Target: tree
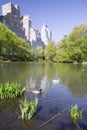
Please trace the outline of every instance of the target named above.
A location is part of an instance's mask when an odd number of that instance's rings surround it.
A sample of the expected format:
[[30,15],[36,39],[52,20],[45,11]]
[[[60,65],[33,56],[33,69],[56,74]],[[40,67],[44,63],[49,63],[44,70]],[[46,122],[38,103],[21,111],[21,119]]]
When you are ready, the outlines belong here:
[[84,38],[87,34],[87,25],[81,25],[74,27],[74,28],[70,34],[69,35],[70,40],[74,41],[75,40],[80,38]]
[[55,61],[55,59],[57,48],[54,42],[52,40],[51,43],[50,41],[46,47],[45,52],[44,56],[45,55],[46,62],[47,61],[51,61],[51,62]]
[[58,62],[62,62],[66,63],[69,62],[69,63],[73,62],[71,58],[71,56],[73,52],[72,45],[71,47],[72,42],[67,38],[65,38],[59,43],[57,53],[56,57],[57,55],[58,58]]
[[71,33],[69,34],[68,38],[64,38],[60,43],[58,46],[57,54],[56,57],[57,57],[59,62],[78,62],[80,63],[84,61],[87,61],[86,54],[87,56],[87,25],[81,25],[76,27],[75,27]]
[[19,37],[13,32],[7,28],[4,24],[0,23],[0,55],[1,57],[2,55],[3,59],[7,60],[5,59],[9,60],[7,59],[14,60],[29,60],[30,56],[30,47],[28,43],[26,43],[26,41]]

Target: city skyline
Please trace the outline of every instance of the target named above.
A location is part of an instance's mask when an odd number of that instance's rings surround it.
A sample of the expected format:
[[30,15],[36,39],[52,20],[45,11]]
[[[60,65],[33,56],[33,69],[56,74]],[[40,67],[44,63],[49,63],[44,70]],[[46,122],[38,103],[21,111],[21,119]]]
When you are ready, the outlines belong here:
[[14,4],[10,2],[8,3],[7,3],[3,5],[2,6],[2,16],[0,16],[0,21],[5,24],[8,28],[15,32],[17,35],[18,36],[22,38],[28,42],[26,43],[29,43],[31,48],[35,49],[37,46],[41,46],[44,49],[49,42],[52,41],[52,33],[50,29],[49,30],[48,26],[43,24],[41,31],[41,33],[36,29],[32,27],[32,22],[30,16],[28,15],[21,16],[20,14],[21,14],[20,6],[18,5],[12,5]]
[[40,30],[43,23],[44,23],[49,26],[49,27],[52,31],[52,38],[57,42],[61,40],[64,36],[65,35],[67,35],[73,30],[74,26],[77,26],[81,24],[87,24],[87,20],[86,15],[87,9],[86,4],[87,6],[87,1],[85,0],[53,0],[43,0],[45,1],[40,0],[34,1],[36,0],[26,0],[26,2],[23,0],[22,1],[20,0],[19,1],[15,0],[4,0],[0,2],[0,16],[1,14],[1,6],[6,3],[10,2],[14,4],[18,4],[20,7],[21,11],[21,15],[25,15],[28,14],[31,18],[33,26],[41,32],[41,30]]

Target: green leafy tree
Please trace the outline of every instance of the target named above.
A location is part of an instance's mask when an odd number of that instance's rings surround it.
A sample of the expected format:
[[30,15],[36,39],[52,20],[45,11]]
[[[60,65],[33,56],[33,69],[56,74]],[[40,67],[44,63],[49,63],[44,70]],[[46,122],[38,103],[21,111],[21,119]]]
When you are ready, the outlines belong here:
[[72,44],[71,40],[70,42],[68,38],[64,38],[60,43],[58,47],[57,53],[58,61],[61,62],[67,63],[68,61],[69,63],[73,62],[71,58],[72,52],[72,47],[69,45]]
[[87,34],[87,25],[81,25],[74,27],[74,28],[70,34],[69,33],[69,38],[73,41],[80,38],[84,38]]
[[47,61],[51,61],[51,62],[55,61],[55,59],[57,48],[54,42],[52,40],[51,43],[50,41],[46,47],[45,52],[44,56],[45,55],[46,62]]
[[22,61],[29,60],[30,58],[30,47],[28,43],[26,43],[26,41],[19,37],[17,37],[17,35],[6,27],[4,24],[0,23],[0,56],[2,56],[4,60],[8,59],[13,60],[24,60]]
[[59,43],[56,57],[57,57],[59,62],[78,62],[80,63],[84,61],[87,61],[86,54],[87,56],[87,25],[81,25],[76,27],[75,27],[71,33],[69,34],[68,38],[65,38]]
[[44,51],[41,46],[37,46],[36,49],[36,55],[38,59],[38,61],[43,61],[44,59]]

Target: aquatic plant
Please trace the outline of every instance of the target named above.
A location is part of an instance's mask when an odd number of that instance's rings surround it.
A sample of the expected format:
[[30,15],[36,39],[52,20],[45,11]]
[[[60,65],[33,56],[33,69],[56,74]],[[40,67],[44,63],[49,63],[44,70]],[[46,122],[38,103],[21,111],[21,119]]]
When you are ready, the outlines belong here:
[[38,98],[36,97],[34,101],[30,101],[29,103],[26,99],[24,101],[20,101],[19,105],[20,107],[21,112],[21,116],[22,120],[25,119],[26,119],[30,120],[36,112],[38,103]]
[[84,110],[80,110],[79,111],[78,106],[76,103],[75,105],[71,107],[70,111],[70,115],[71,117],[74,121],[82,118],[82,111]]
[[5,84],[0,84],[0,99],[10,99],[15,98],[19,96],[22,96],[25,91],[25,88],[21,87],[19,83],[15,83],[11,82],[13,83],[6,82]]

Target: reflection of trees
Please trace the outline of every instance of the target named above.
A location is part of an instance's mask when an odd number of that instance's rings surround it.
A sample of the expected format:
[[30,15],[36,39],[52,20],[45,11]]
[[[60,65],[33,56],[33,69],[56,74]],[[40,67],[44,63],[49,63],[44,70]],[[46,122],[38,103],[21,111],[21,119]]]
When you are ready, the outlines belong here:
[[74,96],[81,97],[83,97],[87,95],[87,81],[86,84],[83,84],[83,81],[79,80],[81,81],[78,81],[73,84],[73,82],[70,86],[69,84],[69,87],[68,87],[71,92],[72,92]]
[[83,65],[79,64],[78,65],[68,64],[64,65],[66,64],[61,64],[59,67],[59,77],[60,77],[62,82],[66,85],[67,85],[68,89],[71,91],[74,96],[81,97],[85,96],[87,93],[87,81],[86,78],[87,80],[87,75],[86,71],[87,69],[87,65]]
[[73,95],[81,97],[87,94],[87,75],[86,71],[87,69],[87,65],[75,64],[65,64],[41,63],[1,63],[0,66],[0,83],[8,81],[19,82],[24,86],[28,87],[28,91],[30,89],[39,89],[41,86],[45,91],[49,90],[50,84],[49,84],[52,80],[52,79],[56,78],[60,78],[61,82],[67,86],[70,91],[71,91]]
[[22,63],[2,63],[4,64],[0,65],[0,76],[1,74],[0,82],[2,82],[11,81],[16,82],[14,81],[23,83],[24,81],[25,79],[26,81],[27,76],[29,76],[31,70],[27,68],[29,68],[30,67],[26,64]]
[[48,63],[44,65],[46,66],[45,67],[44,70],[45,74],[49,80],[52,80],[55,76],[57,79],[58,75],[57,71],[58,67],[58,64]]

